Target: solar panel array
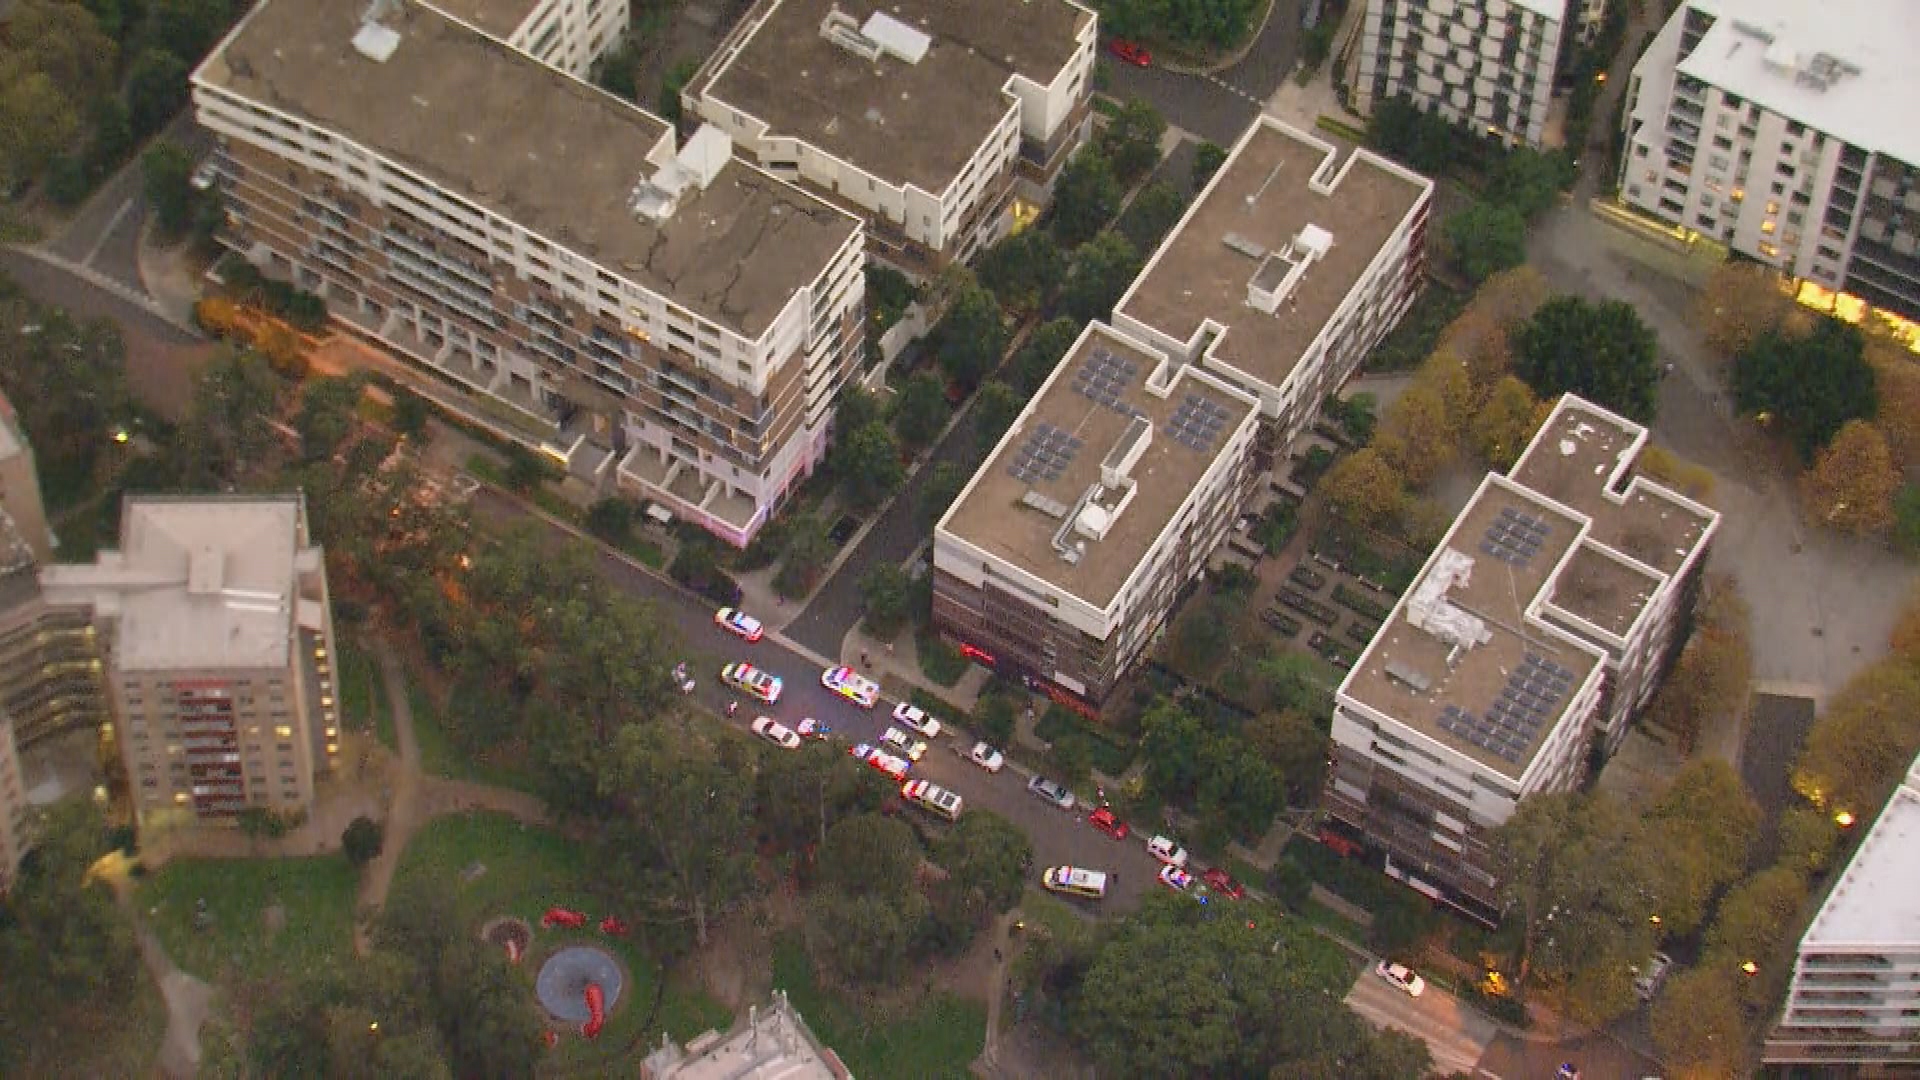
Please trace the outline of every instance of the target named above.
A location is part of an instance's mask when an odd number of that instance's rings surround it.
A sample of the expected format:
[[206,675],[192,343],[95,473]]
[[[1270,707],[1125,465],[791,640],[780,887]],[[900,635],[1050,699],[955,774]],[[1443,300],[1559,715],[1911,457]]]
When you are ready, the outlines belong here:
[[1191,449],[1204,453],[1210,452],[1214,443],[1229,421],[1230,413],[1227,408],[1198,394],[1188,393],[1162,427],[1163,433]]
[[1007,468],[1008,474],[1020,481],[1031,484],[1057,480],[1084,444],[1082,439],[1055,425],[1042,421],[1036,425],[1016,452],[1014,460]]
[[1483,717],[1450,704],[1444,707],[1438,724],[1443,730],[1508,762],[1517,764],[1549,721],[1558,713],[1560,705],[1571,689],[1574,672],[1536,653],[1529,652]]
[[1091,348],[1089,359],[1075,372],[1073,386],[1076,391],[1102,405],[1124,414],[1133,415],[1133,407],[1121,400],[1120,394],[1139,375],[1140,367],[1136,361],[1123,357],[1102,346],[1096,345]]
[[1499,517],[1488,526],[1480,549],[1484,554],[1514,566],[1526,566],[1538,554],[1545,539],[1551,533],[1551,526],[1546,520],[1508,506],[1502,507]]

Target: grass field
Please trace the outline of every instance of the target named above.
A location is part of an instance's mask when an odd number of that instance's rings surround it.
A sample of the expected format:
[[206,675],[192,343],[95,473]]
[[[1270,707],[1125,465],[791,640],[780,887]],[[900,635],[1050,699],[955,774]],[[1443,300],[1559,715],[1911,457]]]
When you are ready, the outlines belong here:
[[410,676],[407,687],[415,738],[419,748],[422,769],[429,774],[455,779],[466,780],[538,794],[532,773],[528,769],[508,767],[476,760],[455,745],[445,725],[444,715],[439,705],[418,679]]
[[[350,953],[358,875],[343,857],[331,855],[302,858],[246,859],[180,859],[169,862],[139,885],[138,902],[171,958],[183,970],[214,982],[245,985],[312,971]],[[196,901],[204,897],[212,923],[205,931],[193,927]],[[264,914],[277,903],[286,913],[284,928],[270,932]]]
[[789,936],[776,945],[773,958],[773,985],[786,991],[812,1031],[837,1053],[852,1074],[870,1080],[897,1078],[904,1080],[969,1077],[969,1065],[985,1048],[986,1006],[943,992],[929,997],[899,1021],[884,1025],[869,1021],[848,1003],[817,985],[812,966],[797,936]]
[[389,750],[397,749],[392,720],[387,704],[379,668],[373,657],[349,633],[336,633],[337,665],[336,676],[342,715],[348,728],[361,731],[372,730]]

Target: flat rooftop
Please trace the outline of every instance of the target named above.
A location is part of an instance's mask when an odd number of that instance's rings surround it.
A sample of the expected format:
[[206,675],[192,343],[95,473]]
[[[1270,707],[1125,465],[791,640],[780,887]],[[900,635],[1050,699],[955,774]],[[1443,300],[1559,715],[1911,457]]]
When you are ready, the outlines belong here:
[[[1920,164],[1920,133],[1904,109],[1889,104],[1920,101],[1920,67],[1913,64],[1913,44],[1920,39],[1920,7],[1909,0],[1748,0],[1692,0],[1686,5],[1716,16],[1716,22],[1678,70],[1746,100],[1871,152],[1887,154],[1909,164]],[[1673,18],[1684,18],[1685,6]]]
[[[765,122],[770,135],[796,138],[890,183],[941,194],[957,177],[1014,102],[1002,89],[1015,74],[1049,86],[1070,60],[1093,13],[1062,0],[916,0],[882,4],[864,0],[761,0],[745,17],[745,25],[762,20],[731,59],[717,59],[700,93],[727,107]],[[930,47],[916,64],[886,53],[870,61],[822,35],[822,22],[836,9],[860,26],[876,13],[886,14],[931,39]]]
[[539,0],[431,0],[431,6],[453,18],[469,24],[488,35],[507,40],[520,28],[539,5]]
[[727,164],[704,192],[688,192],[672,217],[659,225],[639,217],[627,207],[627,194],[654,169],[645,158],[668,130],[662,121],[421,6],[401,0],[383,23],[400,36],[396,50],[382,63],[353,47],[364,5],[355,0],[268,0],[244,20],[233,41],[210,57],[196,76],[208,84],[292,114],[404,165],[447,189],[751,339],[758,338],[796,291],[812,283],[858,226],[856,219],[740,161]]
[[711,1034],[689,1043],[684,1056],[649,1073],[667,1080],[847,1080],[850,1074],[832,1051],[820,1045],[800,1017],[779,997],[772,1006],[754,1006],[747,1021],[725,1035]]
[[[1594,654],[1567,645],[1527,623],[1525,610],[1576,540],[1582,521],[1491,474],[1422,572],[1408,601],[1402,602],[1349,674],[1343,692],[1516,782],[1523,775],[1572,698],[1599,661]],[[1454,643],[1410,622],[1411,599],[1449,551],[1469,561],[1464,577],[1444,592],[1445,603],[1478,621],[1487,639],[1454,655]],[[1496,740],[1466,731],[1469,723],[1476,733],[1483,724],[1501,736]],[[1507,557],[1486,554],[1490,546]]]
[[[1280,388],[1338,307],[1357,284],[1390,235],[1431,188],[1431,183],[1363,150],[1352,153],[1342,162],[1332,144],[1263,117],[1240,142],[1201,199],[1164,243],[1118,305],[1117,311],[1181,342],[1191,342],[1206,319],[1228,328],[1214,347],[1214,359],[1270,387]],[[1263,254],[1284,252],[1311,225],[1331,234],[1331,247],[1307,268],[1288,296],[1270,316],[1249,304],[1248,283],[1262,270]]]
[[123,504],[120,549],[100,553],[93,564],[49,565],[40,575],[50,603],[86,603],[116,622],[117,667],[127,671],[278,668],[289,663],[297,589],[296,559],[302,538],[301,503],[299,497],[128,497]]
[[[1096,607],[1106,608],[1257,405],[1242,395],[1222,389],[1192,367],[1182,367],[1165,398],[1146,387],[1162,358],[1127,341],[1102,324],[1095,322],[1026,409],[945,522],[945,531]],[[1075,564],[1066,561],[1053,544],[1064,523],[1068,542],[1077,537],[1068,518],[1088,488],[1101,482],[1103,464],[1139,415],[1152,427],[1146,448],[1129,472],[1138,489],[1102,540],[1086,540],[1086,552]],[[1214,417],[1203,425],[1216,433],[1208,440],[1183,439],[1173,433],[1175,426],[1190,430],[1192,416],[1208,413]]]
[[1834,885],[1802,939],[1801,953],[1827,949],[1912,950],[1920,947],[1920,762],[1916,762]]

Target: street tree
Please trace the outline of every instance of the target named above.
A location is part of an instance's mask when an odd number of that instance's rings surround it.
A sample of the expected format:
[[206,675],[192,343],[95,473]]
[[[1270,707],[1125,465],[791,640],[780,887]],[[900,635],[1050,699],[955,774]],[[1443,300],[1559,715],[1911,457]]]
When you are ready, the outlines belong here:
[[777,592],[786,599],[797,600],[809,594],[837,552],[831,540],[826,522],[817,513],[807,512],[795,516],[789,523],[781,565],[773,583]]
[[923,369],[909,377],[902,389],[894,411],[894,423],[904,446],[916,453],[933,444],[951,416],[952,410],[946,398],[946,387],[941,377],[932,370]]
[[1486,402],[1474,416],[1469,427],[1469,438],[1477,454],[1491,469],[1504,470],[1511,466],[1538,429],[1540,404],[1526,384],[1518,378],[1509,375],[1501,378],[1494,386]]
[[1034,330],[1013,360],[1010,371],[1011,383],[1016,390],[1029,396],[1035,393],[1056,368],[1079,337],[1083,328],[1079,320],[1063,315],[1048,321]]
[[1776,330],[1763,333],[1735,357],[1732,374],[1734,401],[1743,412],[1760,416],[1784,435],[1809,463],[1849,420],[1872,418],[1878,408],[1874,371],[1864,358],[1864,338],[1858,329],[1833,317],[1820,317],[1804,336]]
[[1808,515],[1825,526],[1847,533],[1873,533],[1882,531],[1894,524],[1894,499],[1903,482],[1884,438],[1876,427],[1864,420],[1848,420],[1827,445],[1816,453],[1812,467],[1800,479]]
[[357,869],[363,868],[381,853],[384,843],[384,831],[380,825],[362,814],[351,821],[342,835],[342,849],[350,864]]
[[1132,245],[1119,232],[1103,232],[1080,247],[1073,257],[1061,295],[1061,305],[1073,318],[1084,321],[1109,318],[1114,305],[1139,273],[1141,262]]
[[1671,733],[1682,753],[1692,754],[1702,730],[1726,721],[1742,700],[1752,669],[1750,611],[1731,576],[1709,577],[1692,633],[1650,704],[1648,722]]
[[876,638],[889,641],[898,634],[910,613],[912,583],[906,572],[899,565],[887,562],[873,568],[859,581],[866,628]]
[[982,924],[989,916],[1010,911],[1020,900],[1034,856],[1032,844],[1024,831],[1007,819],[986,809],[972,808],[934,844],[932,859],[948,873],[944,888],[958,898],[965,912]]
[[1526,218],[1520,210],[1510,205],[1481,200],[1448,217],[1444,223],[1443,230],[1454,264],[1468,281],[1477,285],[1498,272],[1520,265],[1526,260]]
[[1156,702],[1141,719],[1141,745],[1145,780],[1149,788],[1165,798],[1182,801],[1190,797],[1200,784],[1204,765],[1200,752],[1205,738],[1204,729],[1198,720],[1174,702],[1162,699]]
[[294,417],[294,427],[301,437],[302,453],[308,461],[331,456],[352,433],[357,419],[356,411],[364,390],[364,377],[357,376],[326,377],[309,380],[300,388],[300,406]]
[[1859,817],[1881,803],[1920,750],[1920,730],[1911,720],[1920,713],[1920,668],[1897,656],[1877,662],[1855,674],[1830,701],[1810,729],[1791,774],[1792,785],[1799,794],[1827,813],[1848,812]]
[[1186,210],[1187,202],[1176,188],[1164,181],[1155,181],[1146,185],[1132,200],[1117,227],[1137,252],[1146,253],[1154,251]]
[[191,184],[191,176],[194,169],[193,160],[183,148],[168,139],[151,144],[142,157],[143,190],[154,211],[156,222],[166,233],[177,236],[184,233],[193,220],[196,193]]
[[1289,803],[1306,804],[1320,788],[1325,777],[1330,735],[1299,709],[1283,708],[1261,713],[1248,722],[1243,734],[1250,748],[1282,777]]
[[1100,146],[1111,165],[1114,176],[1122,186],[1130,186],[1151,171],[1161,158],[1160,141],[1166,130],[1166,122],[1148,101],[1135,98],[1122,105],[1112,117],[1101,137]]
[[1026,403],[1012,386],[1000,379],[992,379],[983,384],[973,405],[974,440],[976,456],[983,459],[999,441],[1017,418]]
[[979,698],[971,718],[971,727],[981,738],[996,746],[1005,746],[1011,740],[1017,724],[1016,704],[1011,695],[1002,693],[986,693]]
[[1088,145],[1079,150],[1064,168],[1056,186],[1049,225],[1061,245],[1066,248],[1077,248],[1103,229],[1119,209],[1122,189],[1111,164],[1096,145]]
[[888,419],[886,407],[878,396],[855,382],[851,382],[841,390],[837,399],[833,420],[834,431],[842,437],[862,429],[876,421],[884,422]]
[[1202,141],[1196,148],[1190,178],[1191,188],[1196,192],[1202,191],[1218,170],[1226,161],[1228,154],[1226,150],[1218,145],[1209,141]]
[[1048,232],[1038,229],[1026,229],[1002,240],[981,256],[978,267],[979,283],[991,292],[1003,307],[1018,316],[1037,310],[1064,281],[1068,259]]
[[[921,501],[920,510],[923,521],[929,527],[946,513],[971,477],[971,472],[959,463],[952,461],[937,461],[930,466],[921,489]],[[987,392],[983,389],[982,398]]]
[[1007,334],[1000,309],[992,293],[976,285],[962,287],[932,331],[930,344],[951,381],[970,391],[1000,364],[1006,346]]
[[1738,997],[1737,975],[1727,968],[1702,966],[1678,972],[1665,982],[1651,1010],[1652,1036],[1663,1060],[1680,1074],[1705,1080],[1732,1080],[1739,1075],[1747,1035]]
[[169,51],[151,47],[141,51],[129,70],[125,94],[132,132],[139,137],[146,137],[160,130],[186,103],[189,91],[187,65]]
[[[1423,380],[1408,388],[1386,409],[1371,447],[1387,460],[1405,487],[1424,490],[1456,458],[1461,431],[1455,418],[1464,423],[1467,415],[1450,413],[1447,403],[1432,385]],[[1464,369],[1454,366],[1444,369],[1464,380]]]
[[854,511],[863,512],[875,509],[898,489],[906,475],[900,459],[900,450],[893,433],[883,421],[875,420],[843,436],[837,469],[843,494]]
[[1642,423],[1652,420],[1661,370],[1654,335],[1631,305],[1621,301],[1588,302],[1578,296],[1564,295],[1546,302],[1516,334],[1518,373],[1543,399],[1570,392]]
[[1380,527],[1390,524],[1401,513],[1407,496],[1400,474],[1382,451],[1375,447],[1366,447],[1337,462],[1320,484],[1330,507],[1341,516],[1366,527]]
[[1764,336],[1779,330],[1795,307],[1788,281],[1770,267],[1752,261],[1736,259],[1726,261],[1714,269],[1695,305],[1695,317],[1709,346],[1729,357],[1743,353]]

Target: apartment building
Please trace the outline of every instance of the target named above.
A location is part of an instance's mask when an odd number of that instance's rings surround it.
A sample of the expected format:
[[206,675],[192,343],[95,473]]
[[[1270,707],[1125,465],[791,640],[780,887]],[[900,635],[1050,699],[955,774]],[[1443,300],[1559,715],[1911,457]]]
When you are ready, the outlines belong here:
[[0,392],[0,511],[7,515],[19,539],[26,544],[33,558],[44,561],[52,555],[53,538],[47,522],[34,456],[11,402]]
[[1620,188],[1625,204],[1686,231],[1709,237],[1796,280],[1806,301],[1857,318],[1862,303],[1907,320],[1920,320],[1920,133],[1903,117],[1903,106],[1920,100],[1920,73],[1912,63],[1910,43],[1920,39],[1920,7],[1900,0],[1845,0],[1815,5],[1786,0],[1687,0],[1670,17],[1636,65],[1628,89]]
[[1916,761],[1838,878],[1801,938],[1787,1000],[1777,1023],[1764,1044],[1763,1059],[1768,1065],[1897,1068],[1901,1076],[1920,1064],[1920,761]]
[[1111,323],[1091,324],[935,528],[934,622],[974,659],[1085,703],[1098,703],[1145,649],[1226,536],[1275,446],[1291,439],[1402,313],[1420,285],[1430,181],[1361,150],[1341,161],[1329,143],[1264,118],[1252,127],[1116,307]]
[[1092,11],[1068,0],[904,0],[759,0],[683,90],[684,113],[726,131],[749,158],[866,218],[871,253],[916,278],[928,278],[995,242],[1015,224],[1037,218],[1065,161],[1091,132],[1091,86],[1098,22]]
[[51,566],[40,577],[50,602],[90,609],[103,637],[108,686],[138,823],[143,828],[231,823],[248,806],[293,816],[311,811],[316,775],[331,768],[339,744],[333,678],[333,629],[322,550],[310,543],[304,500],[301,496],[129,497],[123,503],[119,549],[101,552],[92,564]]
[[4,711],[0,711],[0,895],[4,895],[11,887],[30,842],[29,815],[30,807],[18,760],[11,719]]
[[[629,4],[627,0],[436,0],[432,5],[444,14],[576,78],[587,79],[595,62],[609,49],[621,41],[629,26]],[[377,4],[392,4],[395,0],[374,0]]]
[[[1595,33],[1605,6],[1565,0],[1368,0],[1347,90],[1347,102],[1361,113],[1371,113],[1378,103],[1404,97],[1423,109],[1512,145],[1542,146],[1564,35],[1584,34],[1590,10]],[[1570,5],[1574,24],[1568,27]]]
[[726,1033],[710,1030],[682,1046],[667,1039],[641,1062],[641,1080],[852,1080],[852,1075],[835,1053],[815,1036],[783,991],[775,988],[768,1006],[750,1005],[746,1019]]
[[861,356],[865,257],[859,220],[733,156],[731,139],[708,126],[681,142],[671,126],[426,7],[393,0],[369,19],[352,0],[268,0],[249,13],[192,77],[198,118],[220,141],[220,187],[229,209],[222,241],[267,272],[325,296],[338,323],[413,360],[433,376],[544,436],[547,451],[589,483],[614,482],[743,547],[824,454],[833,399]]
[[1490,923],[1501,915],[1487,837],[1527,796],[1569,790],[1583,780],[1592,744],[1610,754],[1649,699],[1679,645],[1719,516],[1704,506],[1632,472],[1647,429],[1568,394],[1507,475],[1489,474],[1336,692],[1333,762],[1326,788],[1327,815],[1387,854],[1386,872],[1421,892]]

